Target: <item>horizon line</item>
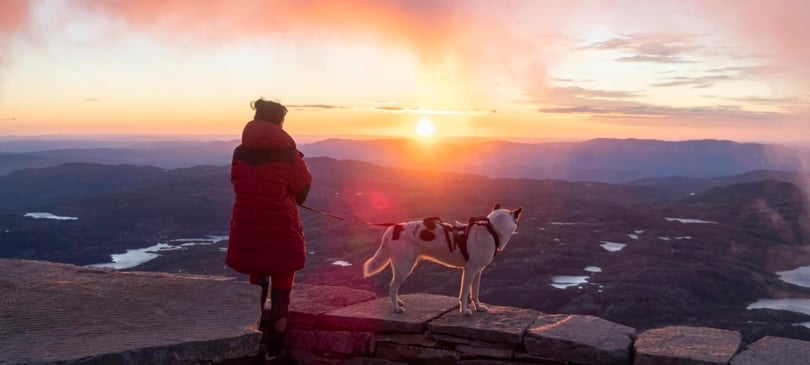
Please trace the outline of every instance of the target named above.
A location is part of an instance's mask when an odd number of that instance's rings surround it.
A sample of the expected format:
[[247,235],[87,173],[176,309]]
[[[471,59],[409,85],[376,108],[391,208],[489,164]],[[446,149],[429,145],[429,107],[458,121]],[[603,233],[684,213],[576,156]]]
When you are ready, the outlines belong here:
[[[751,140],[740,140],[713,138],[676,139],[625,137],[558,138],[526,138],[463,136],[448,136],[432,138],[428,141],[418,138],[387,135],[318,135],[296,134],[292,137],[301,144],[315,143],[333,139],[339,139],[357,141],[380,140],[410,140],[437,143],[443,141],[487,142],[507,142],[532,144],[537,143],[548,143],[583,142],[595,140],[629,140],[675,142],[700,141],[712,140],[717,141],[728,141],[736,143],[772,144],[781,145],[810,147],[810,142],[804,141],[784,141],[780,142]],[[191,133],[177,134],[131,133],[116,134],[110,133],[100,133],[98,134],[25,134],[0,136],[0,142],[23,141],[33,141],[40,139],[59,141],[91,141],[95,142],[108,141],[118,141],[123,142],[128,139],[141,142],[150,141],[154,142],[187,141],[218,141],[223,142],[241,139],[240,134],[195,134]]]

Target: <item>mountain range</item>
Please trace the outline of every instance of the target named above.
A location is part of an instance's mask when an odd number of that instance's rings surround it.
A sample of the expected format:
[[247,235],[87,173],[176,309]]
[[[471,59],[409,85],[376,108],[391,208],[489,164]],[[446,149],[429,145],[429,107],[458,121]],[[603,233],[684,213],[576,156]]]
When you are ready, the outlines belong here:
[[[629,139],[598,139],[578,142],[528,143],[450,140],[429,142],[407,139],[348,140],[343,139],[329,139],[298,146],[309,157],[325,157],[363,161],[388,166],[425,170],[467,173],[495,177],[553,179],[623,183],[644,179],[680,177],[687,178],[706,178],[739,174],[755,170],[810,171],[810,152],[798,147],[717,140],[666,141]],[[85,141],[89,147],[79,148],[78,142],[46,140],[38,141],[0,141],[0,175],[27,167],[47,167],[72,162],[145,165],[171,169],[199,165],[222,165],[230,163],[231,152],[239,141],[137,141],[126,143],[119,141]]]
[[[762,169],[762,161],[740,160],[720,172],[752,167],[740,174],[699,176],[687,175],[688,160],[666,168],[668,162],[638,164],[646,177],[619,184],[588,179],[577,181],[472,174],[450,164],[396,166],[320,156],[315,149],[304,152],[315,179],[307,205],[344,218],[339,220],[301,209],[309,251],[307,265],[297,276],[298,282],[363,288],[386,296],[390,272],[363,279],[361,265],[377,248],[383,229],[365,223],[395,222],[438,215],[448,223],[486,214],[496,202],[510,208],[524,207],[517,235],[484,273],[481,288],[484,303],[532,308],[548,313],[590,314],[642,329],[674,324],[707,326],[740,330],[748,341],[767,334],[810,340],[810,329],[796,324],[810,322],[810,315],[771,309],[750,310],[748,306],[760,299],[810,298],[810,289],[780,280],[777,273],[810,264],[810,207],[807,197],[808,174],[786,164],[783,171]],[[74,161],[49,167],[19,169],[0,176],[0,257],[42,259],[84,265],[109,262],[110,256],[176,239],[210,235],[227,236],[233,198],[228,164],[171,167]],[[224,275],[245,278],[224,266],[225,240],[210,245],[182,247],[162,252],[154,259],[129,269]],[[401,291],[456,295],[460,272],[428,263],[419,265]],[[713,146],[732,146],[709,161],[731,161],[733,156],[755,156],[768,148],[719,142]],[[632,146],[621,148],[626,162],[638,152],[639,141],[624,141]],[[71,220],[36,219],[24,214],[45,211]],[[519,148],[538,147],[496,143],[495,154],[504,159],[506,146]],[[578,144],[580,149],[600,143],[610,150],[617,140]],[[490,153],[482,153],[481,166],[497,165]],[[684,172],[669,178],[655,176],[665,171]],[[470,143],[465,151],[482,150],[481,145]],[[370,153],[369,158],[385,158],[386,152]],[[86,151],[82,155],[91,159],[94,154]],[[680,156],[691,156],[684,147]]]

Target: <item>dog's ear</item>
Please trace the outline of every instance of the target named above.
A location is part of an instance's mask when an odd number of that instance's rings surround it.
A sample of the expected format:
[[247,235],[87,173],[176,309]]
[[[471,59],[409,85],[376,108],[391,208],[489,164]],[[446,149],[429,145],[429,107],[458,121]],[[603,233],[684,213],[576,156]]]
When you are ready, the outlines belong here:
[[501,205],[498,203],[494,206],[493,211],[496,210],[501,209]]
[[520,207],[517,209],[512,211],[513,216],[516,222],[518,220],[522,212],[522,207]]

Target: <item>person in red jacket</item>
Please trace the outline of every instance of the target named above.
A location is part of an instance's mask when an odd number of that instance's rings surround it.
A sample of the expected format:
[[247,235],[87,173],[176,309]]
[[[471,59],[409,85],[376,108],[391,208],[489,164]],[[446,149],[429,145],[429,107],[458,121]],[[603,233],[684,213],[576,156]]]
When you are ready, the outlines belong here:
[[251,103],[256,115],[244,128],[240,145],[234,149],[231,172],[231,180],[235,194],[226,260],[226,264],[238,272],[248,275],[250,282],[262,287],[261,306],[263,314],[269,290],[271,302],[271,308],[268,318],[261,318],[260,327],[264,334],[262,342],[268,353],[279,353],[281,348],[295,272],[304,267],[306,254],[305,243],[297,205],[304,202],[309,192],[312,176],[292,137],[282,129],[287,109],[280,103],[259,99]]

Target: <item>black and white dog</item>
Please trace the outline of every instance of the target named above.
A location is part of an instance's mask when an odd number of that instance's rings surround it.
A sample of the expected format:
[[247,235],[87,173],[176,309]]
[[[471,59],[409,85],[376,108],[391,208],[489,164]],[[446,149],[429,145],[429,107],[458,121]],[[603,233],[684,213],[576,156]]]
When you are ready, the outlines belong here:
[[365,277],[377,274],[390,264],[393,275],[389,291],[394,312],[404,312],[404,302],[398,298],[398,290],[420,259],[427,259],[450,267],[463,269],[459,299],[459,311],[465,315],[472,315],[467,298],[471,299],[476,311],[487,311],[487,307],[479,301],[479,290],[482,271],[490,263],[497,252],[503,250],[516,230],[522,207],[514,210],[502,209],[499,204],[485,217],[473,218],[466,224],[451,225],[442,222],[437,218],[430,218],[420,221],[410,221],[394,225],[388,228],[383,235],[380,246],[373,257],[366,261],[363,268]]

